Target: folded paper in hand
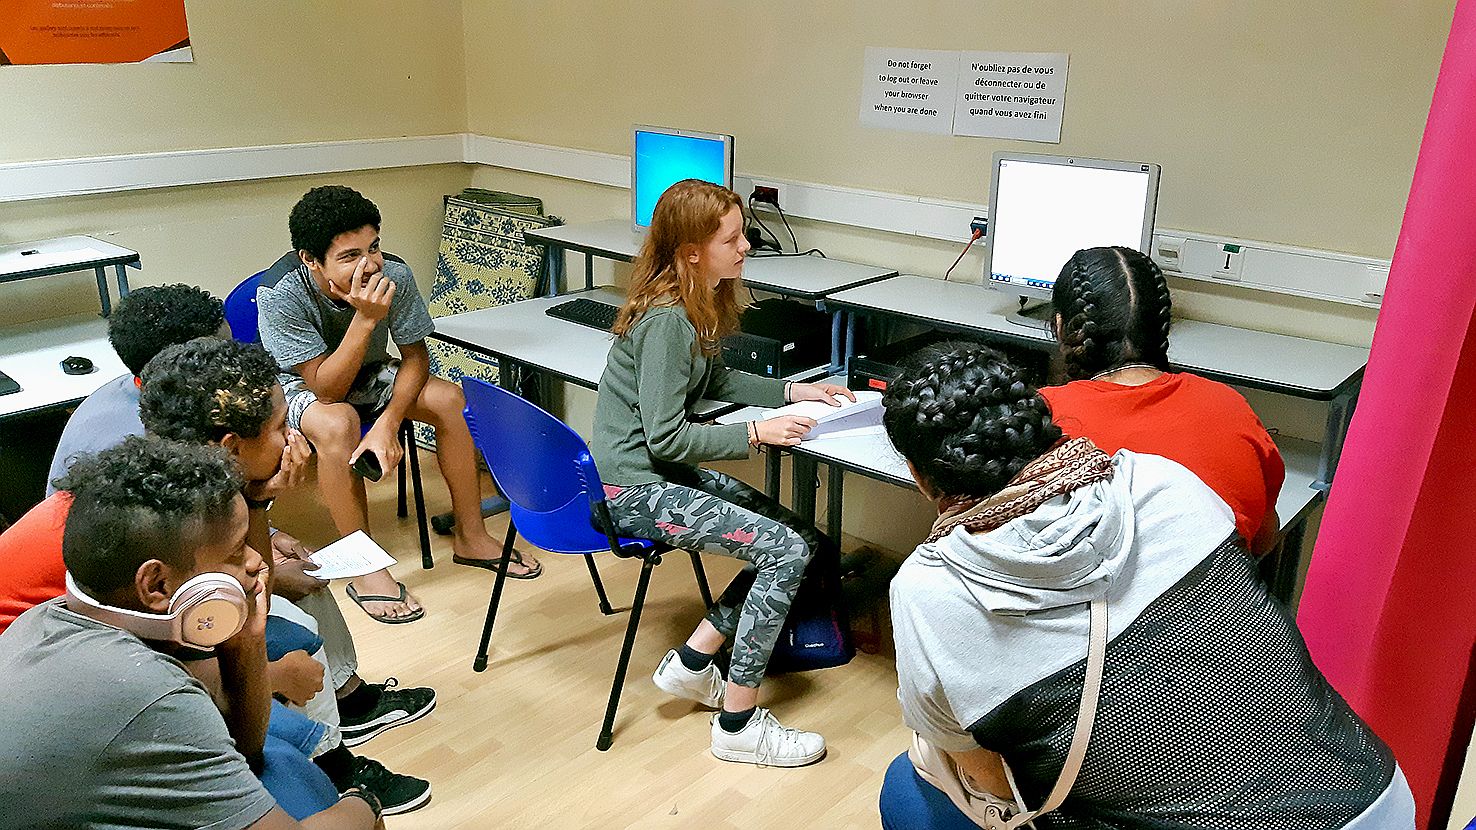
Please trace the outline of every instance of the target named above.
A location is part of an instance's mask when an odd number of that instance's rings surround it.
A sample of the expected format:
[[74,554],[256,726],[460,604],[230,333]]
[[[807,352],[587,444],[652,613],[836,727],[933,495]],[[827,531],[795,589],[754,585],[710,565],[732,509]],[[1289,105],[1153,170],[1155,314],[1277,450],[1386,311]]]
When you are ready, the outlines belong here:
[[771,411],[769,417],[793,415],[811,418],[817,423],[801,440],[807,442],[813,440],[857,434],[861,431],[880,426],[882,418],[881,393],[867,390],[855,392],[857,399],[854,403],[845,397],[836,397],[841,402],[839,407],[816,401],[806,401],[794,403]]
[[319,568],[309,572],[314,577],[325,580],[358,577],[378,571],[395,564],[395,559],[363,531],[357,531],[315,552],[310,558]]

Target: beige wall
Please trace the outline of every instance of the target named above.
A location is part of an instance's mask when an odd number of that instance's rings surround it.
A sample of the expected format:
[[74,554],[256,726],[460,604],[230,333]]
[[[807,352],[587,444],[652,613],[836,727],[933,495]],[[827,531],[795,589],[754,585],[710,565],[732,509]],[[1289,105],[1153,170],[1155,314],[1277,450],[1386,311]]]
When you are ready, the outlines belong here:
[[5,67],[0,75],[0,113],[6,113],[0,133],[0,163],[167,150],[454,133],[464,130],[465,104],[460,0],[419,0],[412,4],[383,0],[277,3],[190,0],[186,7],[196,63],[119,66]]
[[[377,203],[383,216],[382,234],[385,248],[407,259],[424,294],[430,289],[439,242],[442,196],[467,186],[469,171],[463,164],[429,167],[290,178],[0,204],[0,241],[15,241],[87,233],[141,252],[142,270],[129,270],[130,286],[183,282],[199,285],[222,297],[240,280],[266,267],[290,247],[286,226],[288,211],[307,189],[320,184],[339,183],[355,187]],[[95,281],[90,272],[0,284],[0,325],[98,310]]]
[[[631,123],[655,123],[733,133],[741,170],[775,177],[984,202],[990,155],[1004,149],[1152,160],[1165,166],[1157,220],[1163,226],[1387,257],[1392,251],[1454,2],[1338,5],[1260,0],[1232,3],[939,0],[911,3],[762,0],[739,4],[662,0],[565,4],[467,1],[464,23],[468,49],[494,38],[498,46],[467,62],[468,124],[473,133],[612,152],[627,152]],[[1069,52],[1070,66],[1062,142],[1058,145],[933,136],[862,128],[857,121],[862,56],[865,46]]]

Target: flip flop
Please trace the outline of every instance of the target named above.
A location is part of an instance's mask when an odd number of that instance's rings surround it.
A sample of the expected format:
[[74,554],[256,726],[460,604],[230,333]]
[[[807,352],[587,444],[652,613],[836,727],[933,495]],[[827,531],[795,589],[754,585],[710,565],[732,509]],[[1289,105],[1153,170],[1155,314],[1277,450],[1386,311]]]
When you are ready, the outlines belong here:
[[363,602],[405,602],[407,598],[407,590],[403,583],[397,582],[399,589],[399,596],[369,595],[359,595],[351,583],[346,588],[346,593],[371,619],[386,624],[402,624],[416,621],[424,617],[424,608],[417,609],[407,616],[399,617],[378,616],[369,612],[364,606]]
[[[503,557],[489,560],[465,558],[458,555],[453,555],[453,563],[473,567],[481,568],[495,572],[500,567]],[[513,579],[534,579],[542,574],[541,562],[535,569],[523,574],[515,573],[509,570],[506,577]],[[514,550],[511,554],[511,564],[523,565],[524,561],[520,552]]]

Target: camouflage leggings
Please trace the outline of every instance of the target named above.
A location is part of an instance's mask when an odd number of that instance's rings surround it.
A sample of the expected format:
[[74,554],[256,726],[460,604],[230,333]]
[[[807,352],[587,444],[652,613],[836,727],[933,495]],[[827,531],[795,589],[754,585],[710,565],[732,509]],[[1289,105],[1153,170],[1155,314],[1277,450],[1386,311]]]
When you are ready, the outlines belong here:
[[726,475],[700,468],[693,479],[682,484],[663,482],[627,487],[611,498],[612,515],[622,534],[664,542],[678,549],[718,554],[740,559],[749,563],[732,581],[707,614],[707,620],[733,644],[728,680],[741,686],[758,687],[810,558],[819,545],[828,543],[815,527],[803,524],[798,516],[753,488]]

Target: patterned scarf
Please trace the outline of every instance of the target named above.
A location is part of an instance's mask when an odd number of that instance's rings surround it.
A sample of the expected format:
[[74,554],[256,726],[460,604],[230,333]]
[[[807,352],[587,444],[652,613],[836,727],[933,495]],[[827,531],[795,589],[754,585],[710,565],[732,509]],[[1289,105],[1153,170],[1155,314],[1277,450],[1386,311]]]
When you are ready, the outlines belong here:
[[1071,492],[1081,487],[1110,479],[1113,474],[1111,457],[1086,438],[1067,440],[1028,464],[1000,491],[988,497],[961,502],[945,509],[935,522],[926,542],[934,542],[961,526],[972,532],[979,533],[991,531],[1014,519],[1027,515],[1049,500]]

